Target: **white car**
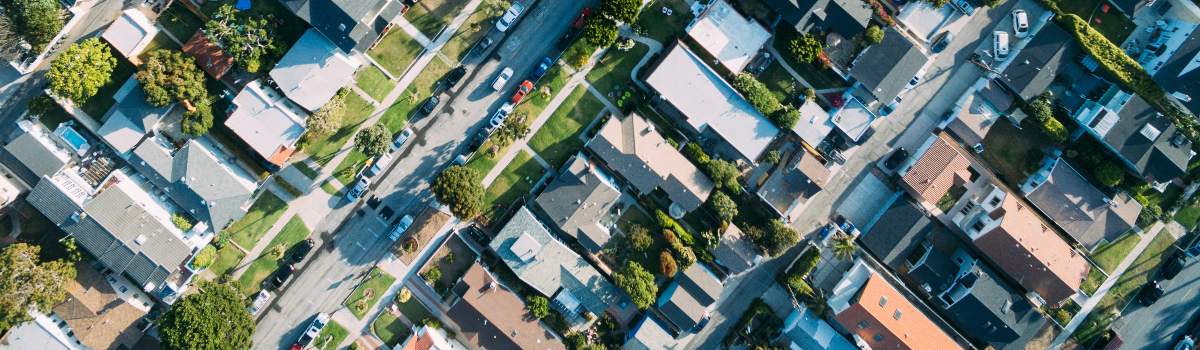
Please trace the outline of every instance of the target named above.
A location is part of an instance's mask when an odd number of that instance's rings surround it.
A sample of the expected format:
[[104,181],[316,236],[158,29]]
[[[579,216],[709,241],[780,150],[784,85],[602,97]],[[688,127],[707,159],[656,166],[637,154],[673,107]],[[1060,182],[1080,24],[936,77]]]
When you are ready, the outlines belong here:
[[377,157],[371,165],[363,173],[363,177],[372,177],[379,174],[389,165],[393,158],[392,153],[388,153]]
[[512,69],[506,66],[497,76],[494,81],[492,86],[493,90],[497,91],[501,90],[514,73]]
[[922,81],[926,72],[925,68],[923,66],[906,85],[903,90],[906,91],[912,89]]
[[305,331],[292,347],[292,349],[302,349],[309,346],[319,335],[330,319],[330,315],[325,313],[319,313],[306,329]]
[[355,184],[346,194],[347,200],[353,202],[360,198],[365,192],[368,188],[370,184],[370,180],[366,177],[362,177]]
[[487,129],[488,133],[495,129],[502,125],[507,118],[509,113],[513,110],[514,106],[511,102],[503,105],[495,112],[490,120]]
[[250,314],[256,316],[265,308],[272,296],[270,292],[266,290],[261,290],[255,297],[251,305],[247,309]]
[[389,232],[389,240],[393,242],[397,241],[412,225],[414,220],[411,215],[404,215],[401,219],[397,225],[393,230]]
[[511,28],[524,11],[525,9],[524,5],[518,2],[514,2],[496,23],[496,27],[500,32],[504,32]]
[[1012,19],[1014,31],[1016,38],[1023,38],[1028,35],[1029,29],[1028,14],[1024,10],[1018,9],[1012,12]]
[[392,142],[391,151],[396,151],[411,138],[414,134],[412,129],[407,127],[397,135],[396,135]]
[[993,47],[994,57],[996,61],[1001,61],[1007,58],[1009,53],[1009,36],[1007,32],[1003,31],[995,31],[993,34]]

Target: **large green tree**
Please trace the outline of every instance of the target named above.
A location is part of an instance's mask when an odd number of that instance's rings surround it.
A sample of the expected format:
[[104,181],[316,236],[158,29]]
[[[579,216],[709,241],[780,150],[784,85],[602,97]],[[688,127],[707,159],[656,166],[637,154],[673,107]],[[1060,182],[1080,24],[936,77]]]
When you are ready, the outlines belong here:
[[204,135],[212,125],[211,104],[205,82],[204,74],[196,63],[194,58],[185,55],[178,51],[165,49],[158,49],[148,53],[144,63],[136,75],[145,93],[147,102],[157,106],[165,106],[178,101],[185,109],[184,129],[191,135]]
[[741,186],[738,180],[740,172],[732,162],[720,159],[713,159],[706,164],[708,174],[712,179],[716,187],[728,190],[736,193],[741,191]]
[[6,10],[4,14],[12,20],[16,32],[21,34],[32,47],[33,51],[41,53],[65,25],[65,12],[57,0],[0,0],[0,4],[4,6]]
[[346,107],[346,100],[349,89],[343,88],[329,101],[316,112],[311,114],[306,120],[307,131],[305,136],[310,140],[321,138],[328,136],[341,127],[343,123],[343,118]]
[[472,219],[481,213],[483,206],[484,190],[480,182],[481,176],[477,170],[459,165],[454,165],[443,171],[431,184],[431,189],[440,203],[450,206],[451,213],[462,219]]
[[621,288],[630,296],[632,301],[641,309],[649,307],[653,302],[658,290],[657,286],[654,282],[654,276],[635,261],[628,261],[622,269],[614,273],[613,276],[616,285]]
[[0,249],[0,295],[5,296],[0,299],[0,334],[21,323],[31,320],[29,310],[33,309],[48,314],[53,306],[63,301],[66,297],[65,282],[75,278],[76,272],[72,264],[64,260],[56,260],[47,262],[40,260],[40,246],[19,243]]
[[101,87],[110,82],[111,76],[117,65],[117,60],[112,56],[109,46],[97,38],[93,37],[74,44],[59,55],[51,64],[46,76],[50,90],[55,94],[81,104],[98,92]]
[[253,319],[246,309],[245,297],[232,286],[210,282],[202,282],[197,285],[198,292],[185,296],[163,315],[159,329],[163,347],[169,350],[229,350],[250,348],[255,324]]
[[583,36],[588,43],[597,47],[604,48],[610,46],[615,42],[618,35],[618,30],[615,22],[610,19],[599,16],[595,16],[588,19],[583,31]]
[[23,37],[17,31],[15,24],[9,16],[0,15],[0,60],[14,61],[21,55],[22,51],[20,47]]
[[722,191],[716,191],[711,196],[708,203],[711,210],[724,222],[730,222],[738,213],[738,208],[736,203],[727,195]]
[[621,22],[631,22],[636,19],[639,11],[642,4],[642,0],[601,0],[600,9],[600,14],[613,20]]
[[217,11],[205,25],[204,32],[206,36],[234,58],[248,72],[258,72],[262,65],[265,57],[276,52],[275,34],[272,27],[266,18],[239,14],[228,2],[220,6]]
[[817,37],[811,34],[805,33],[794,39],[789,44],[789,51],[798,61],[806,63],[814,62],[823,50],[823,45]]
[[354,149],[361,152],[369,158],[374,158],[387,153],[390,149],[390,135],[386,126],[382,124],[376,124],[363,129],[358,132],[355,137]]

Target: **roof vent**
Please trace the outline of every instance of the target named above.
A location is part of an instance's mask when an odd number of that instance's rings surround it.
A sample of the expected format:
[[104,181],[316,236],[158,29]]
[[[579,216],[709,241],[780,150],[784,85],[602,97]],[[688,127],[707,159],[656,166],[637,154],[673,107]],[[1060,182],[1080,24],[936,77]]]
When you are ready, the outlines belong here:
[[1140,134],[1152,141],[1157,139],[1162,132],[1150,124],[1145,124],[1140,131]]
[[139,245],[140,245],[144,244],[147,239],[147,237],[143,234],[139,234],[134,240],[135,243]]

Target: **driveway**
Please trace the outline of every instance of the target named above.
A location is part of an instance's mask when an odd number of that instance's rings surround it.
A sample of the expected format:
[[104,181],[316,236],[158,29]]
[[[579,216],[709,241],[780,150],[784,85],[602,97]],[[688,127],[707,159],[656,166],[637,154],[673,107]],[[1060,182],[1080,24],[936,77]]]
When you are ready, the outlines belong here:
[[1197,295],[1200,291],[1200,265],[1194,257],[1175,278],[1161,282],[1165,292],[1163,298],[1147,307],[1135,301],[1130,303],[1123,311],[1121,316],[1115,323],[1113,327],[1124,341],[1123,349],[1170,349],[1183,335],[1190,321],[1197,313]]
[[[584,2],[568,1],[539,1],[526,15],[496,50],[498,54],[483,61],[462,81],[459,90],[449,96],[445,107],[434,115],[413,121],[412,126],[416,134],[391,167],[365,197],[378,199],[382,203],[374,209],[360,204],[341,205],[313,229],[321,247],[300,267],[294,280],[280,292],[272,306],[261,315],[254,336],[254,349],[285,349],[302,333],[303,324],[316,312],[335,312],[370,267],[386,256],[392,243],[381,235],[390,226],[376,214],[386,208],[396,212],[392,218],[415,213],[432,201],[427,188],[434,175],[455,156],[465,136],[479,129],[485,116],[501,103],[497,98],[511,91],[511,86],[498,93],[491,90],[490,83],[495,71],[502,66],[514,67],[515,77],[522,77],[534,68],[537,61],[531,58],[545,55],[574,18],[561,13],[576,13],[584,7]],[[357,337],[357,329],[350,329],[352,339]],[[468,69],[474,62],[468,61]]]

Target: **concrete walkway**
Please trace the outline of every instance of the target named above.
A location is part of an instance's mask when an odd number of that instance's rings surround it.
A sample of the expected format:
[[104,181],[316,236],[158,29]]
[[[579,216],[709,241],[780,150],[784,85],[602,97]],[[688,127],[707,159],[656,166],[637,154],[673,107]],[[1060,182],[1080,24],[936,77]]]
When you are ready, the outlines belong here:
[[1121,262],[1095,292],[1081,305],[1081,309],[1064,328],[1060,334],[1053,341],[1050,346],[1051,349],[1057,349],[1067,341],[1071,335],[1083,322],[1120,278],[1124,273],[1151,243],[1160,230],[1164,229],[1165,225],[1160,221],[1154,224],[1149,230],[1140,237],[1140,241]]
[[[559,91],[555,92],[555,96],[550,102],[532,122],[529,133],[518,140],[514,140],[512,144],[508,146],[505,152],[498,160],[495,166],[486,174],[482,180],[483,187],[486,188],[500,175],[510,162],[515,158],[517,154],[523,150],[533,151],[526,146],[528,142],[554,113],[577,86],[582,83],[591,67],[590,65],[572,75]],[[547,165],[543,160],[539,164]],[[536,151],[531,154],[536,155]]]
[[646,55],[639,60],[639,61],[631,71],[630,81],[642,88],[646,88],[643,82],[636,78],[637,76],[643,66],[648,63],[651,58],[656,54],[662,51],[663,47],[662,43],[650,38],[638,35],[629,28],[630,27],[626,25],[621,27],[620,31],[621,35],[631,38],[636,42],[648,46],[648,51]]

